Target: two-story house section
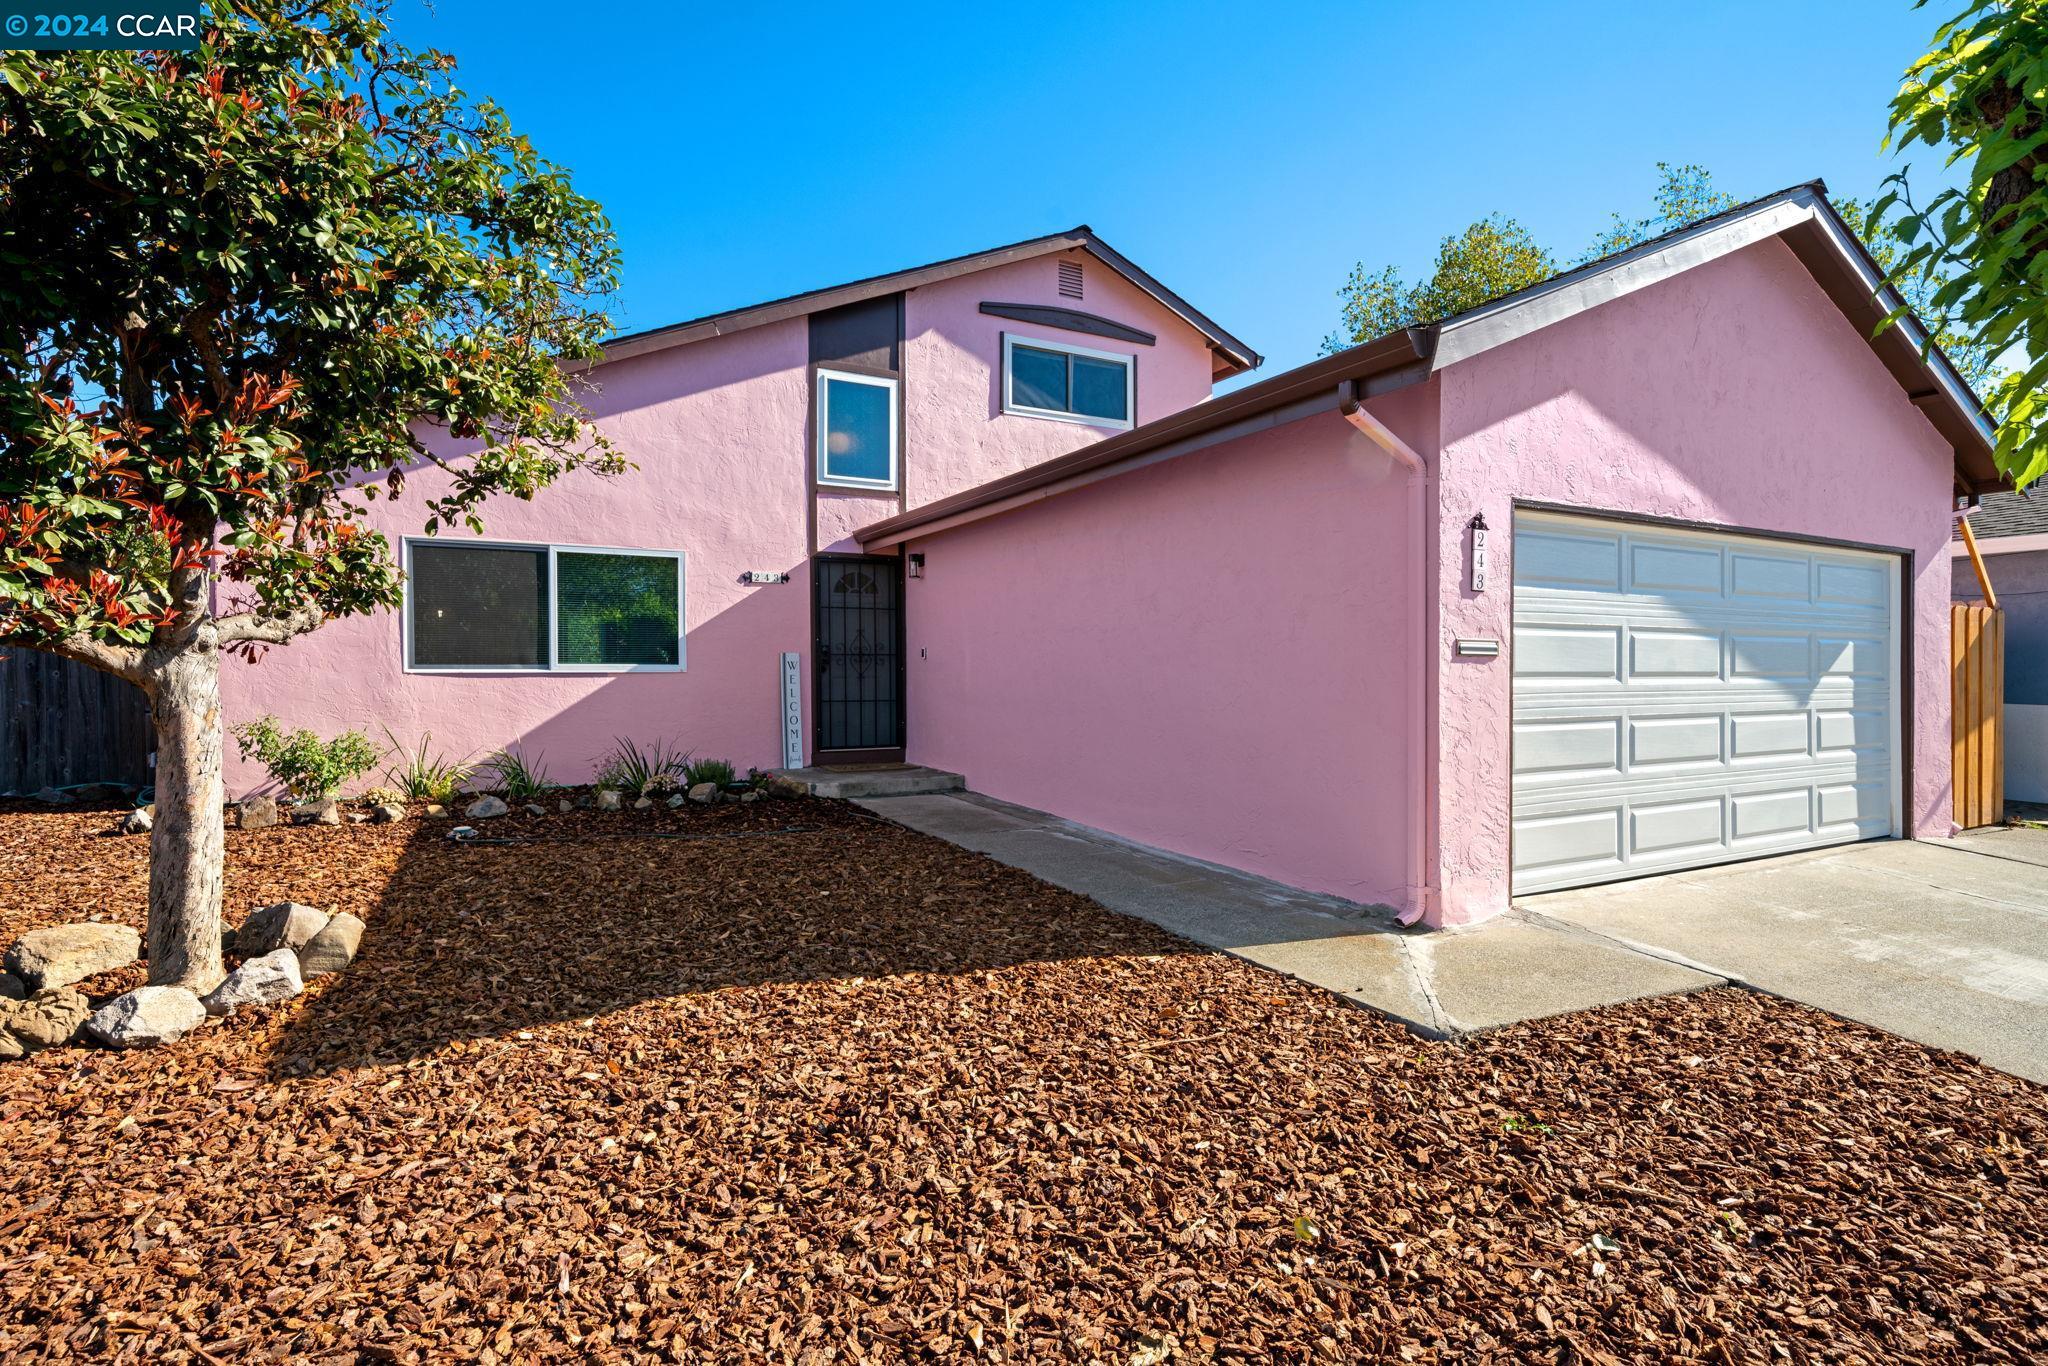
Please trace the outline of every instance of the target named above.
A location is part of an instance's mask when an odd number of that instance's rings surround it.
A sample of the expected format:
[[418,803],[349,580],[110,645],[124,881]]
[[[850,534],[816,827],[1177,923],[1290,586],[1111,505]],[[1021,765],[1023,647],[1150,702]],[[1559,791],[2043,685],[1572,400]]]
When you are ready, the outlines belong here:
[[[424,534],[427,501],[449,477],[431,464],[412,473],[400,498],[372,503],[369,524],[398,546],[407,578],[400,610],[335,622],[223,679],[230,722],[266,713],[323,732],[386,728],[405,744],[430,733],[437,750],[483,754],[516,743],[560,781],[583,781],[616,736],[664,740],[749,766],[783,761],[782,656],[800,657],[804,760],[831,763],[901,759],[906,748],[904,555],[863,555],[850,532],[1204,402],[1214,382],[1258,365],[1256,353],[1083,228],[614,339],[589,375],[591,414],[637,468],[611,479],[578,472],[529,502],[501,498],[486,510],[484,534]],[[261,771],[231,762],[230,790],[257,787]]]

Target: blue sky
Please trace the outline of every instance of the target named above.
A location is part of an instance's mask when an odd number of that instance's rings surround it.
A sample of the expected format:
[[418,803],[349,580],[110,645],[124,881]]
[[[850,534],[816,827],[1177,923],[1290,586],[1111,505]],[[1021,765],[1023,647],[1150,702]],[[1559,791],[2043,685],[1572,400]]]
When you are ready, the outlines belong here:
[[395,0],[394,18],[405,40],[454,52],[468,89],[489,95],[612,216],[626,259],[615,321],[632,330],[1085,224],[1268,357],[1263,375],[1309,360],[1336,319],[1335,291],[1357,260],[1424,271],[1441,237],[1494,210],[1515,215],[1564,258],[1578,253],[1614,211],[1645,215],[1657,160],[1704,163],[1722,188],[1746,197],[1818,176],[1838,195],[1869,195],[1894,164],[1879,151],[1888,99],[1950,5],[1914,11],[1907,0],[1718,0],[1705,4],[1463,0],[1459,3],[898,5],[885,7],[644,4],[533,5],[521,0]]

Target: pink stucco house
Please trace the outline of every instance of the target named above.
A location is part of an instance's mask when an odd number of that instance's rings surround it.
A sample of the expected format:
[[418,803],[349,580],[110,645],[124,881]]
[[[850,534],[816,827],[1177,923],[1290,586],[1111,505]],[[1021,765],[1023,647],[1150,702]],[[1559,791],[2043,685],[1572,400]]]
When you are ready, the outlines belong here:
[[972,788],[1172,850],[1447,925],[1497,914],[1512,895],[1857,839],[1948,835],[1947,549],[1956,506],[1999,484],[1977,400],[1909,325],[1876,336],[1878,272],[1815,184],[1790,189],[1429,327],[1401,332],[1215,398],[1211,384],[1257,365],[1255,353],[1084,229],[617,340],[595,372],[597,418],[640,466],[618,481],[582,479],[491,513],[487,538],[418,537],[424,480],[376,518],[407,549],[407,604],[399,614],[335,623],[226,679],[231,718],[268,712],[324,731],[376,723],[462,751],[518,743],[566,780],[582,779],[614,735],[670,739],[745,766],[902,759],[964,774]]

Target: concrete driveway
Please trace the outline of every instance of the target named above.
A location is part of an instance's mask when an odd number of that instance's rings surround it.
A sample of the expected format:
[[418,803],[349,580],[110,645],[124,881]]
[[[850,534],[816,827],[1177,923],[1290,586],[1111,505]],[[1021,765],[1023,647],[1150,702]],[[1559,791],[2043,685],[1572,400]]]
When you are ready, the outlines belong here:
[[1522,899],[1517,906],[1531,920],[1650,954],[1849,1017],[1930,1045],[1960,1051],[2033,1081],[2048,1083],[2048,828],[1974,832],[1947,842],[1885,841]]

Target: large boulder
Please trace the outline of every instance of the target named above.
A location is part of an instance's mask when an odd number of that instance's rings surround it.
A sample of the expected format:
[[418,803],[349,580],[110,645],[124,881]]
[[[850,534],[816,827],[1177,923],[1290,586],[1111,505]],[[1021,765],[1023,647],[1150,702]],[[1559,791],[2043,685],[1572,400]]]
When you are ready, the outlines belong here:
[[484,795],[468,806],[464,814],[471,819],[487,819],[506,816],[509,811],[508,805],[499,797],[492,795]]
[[5,970],[20,978],[30,992],[66,986],[100,972],[132,963],[141,955],[141,935],[130,926],[92,922],[45,927],[23,934],[5,956]]
[[278,805],[274,797],[258,795],[247,798],[240,802],[237,809],[239,829],[250,830],[270,827],[278,824]]
[[333,916],[322,930],[298,952],[299,966],[305,977],[310,978],[341,970],[349,965],[357,954],[365,925],[359,918],[347,911]]
[[247,960],[224,980],[220,986],[203,998],[201,1003],[207,1015],[219,1017],[231,1015],[240,1007],[266,1005],[291,998],[303,991],[303,978],[299,956],[291,948],[280,948],[263,956]]
[[0,1003],[0,1036],[0,1056],[12,1057],[69,1042],[75,1037],[92,1013],[86,997],[73,986],[37,992],[28,1001]]
[[330,917],[326,912],[297,903],[285,902],[265,907],[251,913],[237,934],[235,942],[236,952],[246,960],[263,956],[280,949],[300,950],[325,928]]
[[207,1013],[198,996],[186,988],[175,986],[143,986],[115,998],[90,1017],[85,1026],[87,1036],[114,1048],[152,1047],[177,1041],[206,1020]]

